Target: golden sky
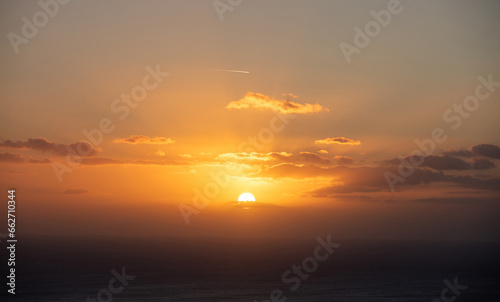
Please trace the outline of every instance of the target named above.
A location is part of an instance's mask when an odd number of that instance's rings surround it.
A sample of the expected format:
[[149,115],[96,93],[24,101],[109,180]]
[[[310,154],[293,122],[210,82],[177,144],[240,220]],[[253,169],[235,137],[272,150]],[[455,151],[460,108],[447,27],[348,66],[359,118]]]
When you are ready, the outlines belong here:
[[[41,8],[34,3],[1,1],[1,24],[5,34],[1,44],[0,178],[3,190],[16,187],[27,226],[19,230],[28,234],[139,234],[146,228],[153,235],[245,234],[251,236],[303,236],[333,229],[344,237],[421,238],[499,240],[494,231],[500,189],[498,120],[500,88],[500,30],[497,15],[500,5],[492,1],[467,2],[401,1],[402,11],[392,16],[391,22],[347,63],[340,43],[355,43],[355,27],[362,27],[374,18],[369,12],[387,8],[386,1],[286,1],[247,1],[225,14],[222,22],[210,1],[75,1],[59,6],[58,12],[27,42],[14,47],[8,33],[23,34],[23,16],[30,20]],[[257,202],[245,209],[235,201],[242,192],[252,192]],[[448,230],[457,223],[464,226],[463,238],[455,238]]]

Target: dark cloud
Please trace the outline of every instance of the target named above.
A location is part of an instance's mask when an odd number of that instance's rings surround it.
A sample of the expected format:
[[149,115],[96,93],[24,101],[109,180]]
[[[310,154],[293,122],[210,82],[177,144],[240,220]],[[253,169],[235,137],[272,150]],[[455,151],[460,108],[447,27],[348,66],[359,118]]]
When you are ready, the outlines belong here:
[[482,158],[476,158],[478,159],[474,159],[474,161],[472,167],[475,170],[483,170],[495,168],[496,166],[494,162],[488,159]]
[[[469,163],[459,158],[447,155],[441,156],[429,155],[425,157],[423,163],[418,166],[422,167],[426,167],[431,168],[437,170],[469,170],[473,167]],[[394,159],[383,161],[383,163],[393,166],[398,166],[402,163],[398,158]],[[411,163],[410,156],[403,157],[406,161]],[[416,158],[415,161],[419,161],[421,159]]]
[[474,157],[479,156],[491,158],[496,159],[500,159],[500,147],[495,145],[487,144],[476,145],[471,147],[470,150],[465,150],[463,149],[459,150],[451,149],[447,151],[443,152],[443,154],[452,156],[465,157]]
[[368,202],[375,201],[377,200],[373,198],[368,196],[362,195],[339,195],[337,196],[331,196],[334,198],[338,197],[339,200],[356,201],[361,201],[365,202],[370,201]]
[[11,163],[23,163],[26,161],[22,155],[9,153],[7,152],[8,153],[4,153],[0,154],[0,162]]
[[471,148],[471,151],[475,154],[482,156],[496,159],[500,159],[500,147],[496,146],[497,145],[483,144],[479,144],[481,145],[476,145]]
[[337,164],[342,165],[349,165],[354,163],[353,159],[351,157],[341,156],[335,156],[334,158]]
[[447,198],[431,198],[415,199],[410,201],[425,203],[444,203],[459,204],[480,203],[484,201],[484,200],[476,198],[466,197],[451,197]]
[[485,190],[489,190],[500,191],[500,178],[492,176],[486,175],[467,175],[463,176],[447,176],[447,181],[458,184],[462,187],[474,189]]
[[473,155],[473,153],[471,151],[462,149],[460,150],[451,149],[447,151],[442,152],[444,153],[442,154],[449,156],[466,157],[472,157]]
[[48,159],[43,159],[41,160],[29,158],[25,158],[24,156],[18,154],[14,154],[6,152],[7,153],[0,153],[0,162],[6,163],[19,164],[27,164],[25,163],[34,164],[47,164],[52,163],[52,161]]
[[[281,164],[274,166],[265,168],[260,172],[255,175],[259,177],[286,178],[302,179],[307,178],[330,177],[336,180],[330,186],[310,192],[313,196],[331,196],[335,194],[340,194],[353,193],[357,192],[361,193],[381,191],[391,191],[385,177],[387,171],[395,175],[399,174],[397,167],[349,167],[341,166],[325,168],[310,166],[302,166],[291,164]],[[425,184],[440,183],[446,183],[459,187],[480,190],[491,190],[496,191],[500,190],[500,178],[483,175],[447,175],[440,171],[427,168],[414,168],[413,173],[404,179],[404,182],[398,184],[402,189]]]
[[321,165],[329,165],[331,164],[331,160],[327,158],[321,157],[314,153],[308,152],[300,152],[300,153],[297,159],[299,162],[310,163]]
[[334,195],[337,194],[360,193],[366,193],[382,191],[382,188],[351,185],[334,185],[336,186],[331,186],[314,190],[311,195],[314,197],[339,197]]
[[0,147],[6,148],[21,149],[30,149],[42,152],[48,152],[54,154],[58,156],[65,156],[71,153],[76,154],[82,157],[91,156],[95,155],[99,150],[93,147],[90,143],[86,142],[80,142],[69,144],[61,144],[49,141],[43,138],[31,138],[26,141],[17,141],[7,140],[0,142]]
[[422,167],[427,167],[438,170],[466,170],[471,169],[471,165],[463,160],[462,159],[450,156],[436,156],[430,155],[425,157]]

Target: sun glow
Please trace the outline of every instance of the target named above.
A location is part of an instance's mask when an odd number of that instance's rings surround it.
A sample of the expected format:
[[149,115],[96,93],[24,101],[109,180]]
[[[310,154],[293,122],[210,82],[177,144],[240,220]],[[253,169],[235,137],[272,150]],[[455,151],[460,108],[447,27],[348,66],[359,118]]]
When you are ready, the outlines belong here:
[[238,202],[255,202],[255,198],[252,194],[248,193],[244,193],[240,195],[238,199]]

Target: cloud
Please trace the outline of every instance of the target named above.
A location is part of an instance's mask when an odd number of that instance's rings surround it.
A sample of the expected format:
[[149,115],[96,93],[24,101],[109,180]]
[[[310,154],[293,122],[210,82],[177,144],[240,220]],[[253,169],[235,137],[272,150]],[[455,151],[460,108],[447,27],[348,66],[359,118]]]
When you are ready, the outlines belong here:
[[423,162],[422,167],[427,167],[432,168],[438,170],[466,170],[471,169],[471,165],[459,158],[448,156],[436,156],[430,155],[425,157]]
[[[366,192],[389,191],[389,187],[385,175],[386,172],[398,173],[397,167],[348,167],[344,166],[328,167],[321,167],[291,164],[279,164],[279,165],[263,168],[260,172],[255,174],[256,177],[285,178],[299,179],[310,178],[332,178],[332,185],[309,192],[315,196],[320,196],[360,192]],[[407,188],[425,184],[440,183],[448,183],[452,185],[479,190],[489,190],[496,191],[500,190],[500,178],[491,176],[481,175],[447,175],[440,171],[433,170],[426,168],[415,168],[413,173],[405,179],[404,183],[400,184],[401,188]]]
[[244,98],[237,101],[230,102],[226,107],[228,109],[242,109],[253,108],[263,110],[270,110],[284,114],[290,114],[294,113],[299,114],[304,114],[320,112],[326,111],[327,113],[329,109],[321,105],[317,104],[308,104],[310,103],[302,104],[298,103],[287,100],[277,100],[265,95],[251,92],[247,92]]
[[457,204],[481,203],[485,201],[482,199],[467,197],[450,197],[448,198],[427,198],[417,199],[411,200],[411,201],[423,203],[438,203]]
[[175,141],[170,138],[160,137],[155,137],[151,138],[147,136],[141,135],[131,135],[131,136],[127,138],[117,139],[113,140],[114,143],[118,143],[139,144],[171,144],[175,142]]
[[312,163],[314,164],[325,165],[329,165],[331,164],[331,160],[327,158],[321,157],[314,153],[308,152],[300,152],[298,158],[298,162]]
[[[448,155],[438,156],[433,155],[429,155],[424,157],[424,161],[418,167],[426,167],[431,168],[437,170],[455,170],[459,171],[464,170],[483,170],[495,168],[496,166],[494,162],[488,159],[482,158],[475,158],[472,164],[467,162],[460,158]],[[381,163],[393,166],[399,166],[402,162],[399,158],[384,161]],[[407,156],[403,158],[406,162],[411,163],[411,156]],[[420,161],[417,156],[414,161]]]
[[444,155],[462,157],[472,157],[473,155],[473,153],[471,151],[467,150],[459,150],[451,149],[442,153],[444,154]]
[[323,157],[311,152],[300,152],[297,156],[291,153],[283,152],[277,152],[261,153],[257,152],[247,153],[242,152],[240,153],[227,153],[221,154],[215,158],[216,160],[223,161],[236,161],[240,163],[253,164],[259,165],[263,164],[270,165],[274,165],[282,163],[290,163],[299,164],[304,163],[320,165],[329,165],[333,162],[330,159]]
[[63,192],[63,194],[85,194],[89,192],[88,190],[84,189],[68,189]]
[[9,153],[7,152],[8,153],[4,153],[0,154],[0,162],[11,163],[24,163],[25,161],[24,157],[22,155]]
[[184,162],[172,160],[123,160],[111,158],[98,157],[96,158],[86,158],[82,159],[81,165],[95,166],[108,165],[153,165],[168,166],[185,165],[189,165],[189,162]]
[[318,150],[317,152],[321,154],[327,154],[330,153],[326,150]]
[[25,163],[32,164],[48,164],[52,163],[52,161],[48,159],[43,159],[41,160],[29,158],[25,158],[24,156],[18,154],[14,154],[6,152],[7,153],[0,153],[0,162],[6,163],[19,164],[27,164]]
[[344,201],[348,201],[367,202],[371,202],[376,201],[378,200],[371,197],[363,195],[346,195],[338,194],[340,195],[335,195],[331,196],[327,195],[323,196],[313,196],[316,197],[330,197]]
[[[428,167],[437,170],[469,170],[473,167],[469,163],[459,158],[447,155],[441,156],[428,155],[424,157],[424,162],[418,166],[423,167]],[[401,163],[400,159],[396,158],[389,160],[383,161],[383,163],[393,166],[399,166]],[[408,162],[411,162],[410,156],[407,156],[403,159]],[[421,159],[415,159],[417,162]]]
[[253,152],[249,153],[241,152],[239,153],[227,153],[219,154],[216,158],[216,160],[227,161],[232,161],[234,160],[242,162],[251,163],[261,163],[276,160],[284,160],[288,157],[292,156],[292,153],[282,152],[273,152],[265,153]]
[[342,165],[349,165],[354,163],[353,159],[351,157],[341,156],[335,156],[334,158],[337,163],[337,164]]
[[328,187],[318,189],[311,192],[311,196],[316,197],[339,197],[333,195],[337,194],[361,193],[368,193],[382,191],[382,189],[375,187],[368,187],[352,185],[344,185],[341,184]]
[[496,166],[494,162],[488,159],[482,158],[477,158],[479,159],[475,159],[473,164],[472,167],[475,170],[483,170],[495,168]]
[[471,147],[471,151],[475,154],[481,156],[497,159],[500,159],[500,147],[496,146],[497,145],[483,144],[479,144],[481,145],[476,145]]
[[328,177],[332,176],[330,169],[326,168],[322,168],[314,166],[306,166],[299,164],[285,163],[281,163],[273,166],[264,167],[259,173],[255,174],[256,177],[284,178],[294,178],[299,179],[303,178]]
[[475,175],[477,176],[469,175],[463,176],[447,176],[448,181],[455,183],[467,188],[483,190],[487,190],[500,191],[500,178],[486,175]]
[[[316,179],[321,182],[330,179],[331,185],[316,189],[307,193],[311,196],[318,197],[332,197],[340,194],[386,192],[390,191],[386,176],[388,172],[398,176],[401,162],[399,158],[382,161],[380,166],[364,166],[348,165],[353,164],[352,158],[343,156],[335,156],[333,162],[339,166],[325,165],[327,161],[318,161],[308,157],[314,153],[304,152],[301,159],[300,155],[290,155],[279,161],[269,161],[264,163],[257,172],[247,175],[251,177],[281,179]],[[445,171],[467,171],[492,169],[496,167],[495,162],[483,156],[495,157],[496,149],[489,146],[478,145],[471,148],[471,154],[479,158],[466,159],[448,155],[429,155],[424,157],[421,165],[412,167],[412,173],[404,178],[404,182],[399,183],[399,189],[403,191],[414,188],[433,185],[444,186],[451,188],[471,189],[467,194],[489,191],[500,191],[500,178],[496,174],[490,175],[463,172],[446,174]],[[455,150],[449,150],[455,154],[467,154],[467,153]],[[409,156],[403,158],[411,163]]]
[[470,150],[465,150],[463,149],[459,150],[451,149],[442,153],[446,155],[462,157],[475,157],[479,156],[491,158],[496,159],[500,159],[500,147],[495,145],[487,144],[482,144],[478,145],[475,145],[470,148]]
[[315,144],[331,144],[350,145],[359,145],[362,143],[358,140],[353,140],[348,138],[342,137],[331,137],[333,138],[328,138],[319,140],[315,140]]
[[96,155],[100,150],[93,147],[90,143],[86,142],[80,142],[69,144],[62,144],[49,141],[43,138],[31,138],[26,141],[18,141],[6,140],[0,143],[0,147],[6,148],[21,149],[30,149],[43,152],[48,152],[60,156],[65,156],[70,153],[74,153],[83,157]]

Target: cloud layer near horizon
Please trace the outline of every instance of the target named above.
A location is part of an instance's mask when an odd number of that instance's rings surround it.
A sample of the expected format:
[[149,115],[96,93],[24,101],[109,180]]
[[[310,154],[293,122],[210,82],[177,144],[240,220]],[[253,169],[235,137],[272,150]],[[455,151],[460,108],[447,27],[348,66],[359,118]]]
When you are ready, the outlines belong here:
[[[251,178],[286,179],[296,181],[316,179],[317,186],[304,194],[314,197],[333,197],[339,194],[365,194],[390,191],[385,174],[389,172],[397,174],[401,161],[411,162],[410,156],[369,163],[359,163],[349,156],[339,155],[317,151],[321,154],[306,151],[296,152],[270,152],[264,153],[256,152],[222,153],[200,158],[180,154],[173,158],[159,160],[145,156],[128,159],[109,157],[85,157],[81,159],[81,165],[88,166],[120,165],[165,166],[217,165],[223,166],[229,163],[246,165],[244,177]],[[466,149],[444,151],[439,155],[428,155],[421,157],[421,163],[414,167],[414,172],[401,183],[399,189],[403,191],[413,188],[436,185],[444,186],[450,188],[459,187],[467,190],[489,194],[500,190],[500,178],[496,176],[498,171],[495,161],[499,158],[499,146],[488,144],[479,144]],[[53,158],[37,159],[28,156],[8,152],[0,154],[0,162],[20,165],[60,163],[62,155],[68,155],[72,148],[78,148],[78,143],[70,144],[61,144],[38,138],[25,141],[6,140],[1,143],[1,147],[15,149],[27,149],[54,154]],[[173,142],[171,139],[162,137],[149,137],[141,135],[135,135],[120,141],[131,144],[169,144]],[[327,143],[356,144],[354,140],[343,137],[325,139]],[[99,150],[92,148],[92,155]],[[491,170],[490,176],[484,173]],[[180,155],[185,160],[178,160]],[[71,191],[65,194],[76,194]]]

